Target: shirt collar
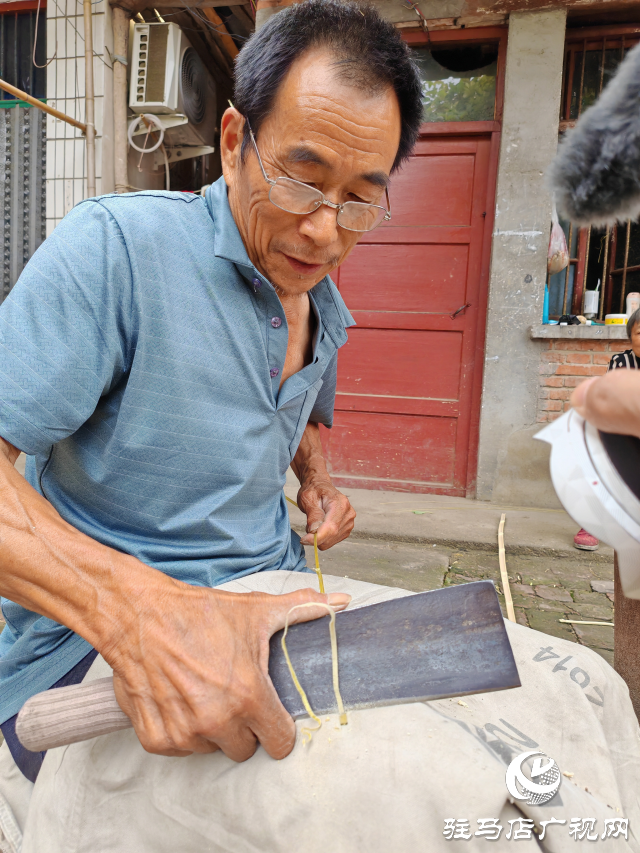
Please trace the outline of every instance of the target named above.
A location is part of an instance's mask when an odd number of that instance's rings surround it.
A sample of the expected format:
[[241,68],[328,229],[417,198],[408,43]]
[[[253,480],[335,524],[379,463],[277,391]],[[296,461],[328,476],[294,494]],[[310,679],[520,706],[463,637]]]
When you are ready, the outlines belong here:
[[[248,285],[257,274],[262,282],[273,288],[271,282],[258,272],[249,258],[229,205],[227,188],[224,177],[220,178],[208,188],[205,194],[205,198],[214,226],[214,252],[217,257],[221,257],[244,269],[239,270]],[[355,324],[330,276],[326,276],[309,291],[313,296],[323,324],[338,349],[347,341],[345,328]]]

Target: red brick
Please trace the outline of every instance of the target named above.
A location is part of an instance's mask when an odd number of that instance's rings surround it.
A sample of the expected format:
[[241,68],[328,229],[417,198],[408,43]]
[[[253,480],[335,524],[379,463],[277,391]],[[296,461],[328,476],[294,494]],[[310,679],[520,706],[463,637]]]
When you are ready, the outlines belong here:
[[562,411],[562,405],[561,401],[553,400],[545,400],[540,402],[540,406],[541,410],[546,411],[553,412]]
[[546,413],[540,412],[537,416],[537,422],[540,423],[544,423],[548,421],[549,415]]
[[579,376],[581,377],[577,377],[564,377],[564,386],[573,389],[584,381],[587,377]]
[[576,365],[562,364],[558,366],[557,373],[558,375],[569,376],[578,376],[583,377],[600,375],[606,372],[606,367],[603,365]]
[[547,376],[540,379],[541,385],[548,387],[562,387],[564,384],[564,380],[562,377],[552,376]]
[[547,351],[542,353],[541,358],[542,362],[557,363],[564,363],[567,357],[565,353],[557,352],[553,351],[551,352]]
[[611,358],[611,354],[603,353],[601,354],[597,353],[593,355],[593,363],[600,365],[608,365]]
[[551,389],[548,393],[549,399],[556,400],[569,400],[572,393],[572,389],[568,388],[562,388],[560,389]]
[[607,341],[587,340],[560,340],[554,342],[555,346],[555,349],[569,351],[586,351],[599,352],[606,351]]
[[608,347],[609,351],[617,353],[629,348],[630,345],[628,340],[611,340]]
[[546,363],[539,366],[539,374],[544,375],[552,375],[557,372],[558,364],[550,364]]
[[549,421],[551,422],[557,419],[562,413],[563,412],[560,412],[556,413],[550,413],[549,416]]
[[591,353],[567,353],[566,358],[566,363],[573,364],[590,364],[592,357]]

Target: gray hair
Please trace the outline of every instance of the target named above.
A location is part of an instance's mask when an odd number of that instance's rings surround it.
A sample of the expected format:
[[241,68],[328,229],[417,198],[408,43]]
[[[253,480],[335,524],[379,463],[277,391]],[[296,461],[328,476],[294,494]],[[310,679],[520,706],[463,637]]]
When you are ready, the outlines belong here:
[[632,332],[635,325],[640,322],[640,307],[630,315],[627,321],[626,326],[627,335],[630,341],[631,339]]

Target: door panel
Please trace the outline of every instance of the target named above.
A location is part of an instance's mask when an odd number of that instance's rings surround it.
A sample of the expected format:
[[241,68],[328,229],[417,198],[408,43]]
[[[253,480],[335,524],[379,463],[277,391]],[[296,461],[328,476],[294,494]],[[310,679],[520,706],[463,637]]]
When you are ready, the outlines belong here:
[[[337,284],[358,326],[349,330],[349,342],[340,352],[334,429],[321,431],[331,474],[339,485],[466,494],[474,376],[481,351],[476,340],[480,306],[484,304],[488,277],[481,269],[485,232],[490,136],[422,138],[411,161],[393,178],[390,192],[392,216],[391,222],[364,236],[338,272]],[[454,317],[456,310],[469,303],[468,307]]]
[[[423,244],[410,245],[376,245],[368,244],[356,246],[340,274],[340,291],[351,310],[407,312],[449,312],[451,304],[457,300],[459,305],[464,303],[468,263],[468,244]],[[361,288],[363,279],[368,282],[366,289]]]
[[391,203],[392,219],[387,228],[418,227],[469,226],[470,222],[476,156],[472,154],[458,154],[414,156],[392,181],[393,194]]
[[360,478],[370,480],[375,471],[375,477],[392,488],[403,483],[418,484],[424,482],[438,483],[445,485],[451,482],[454,475],[454,454],[456,426],[456,418],[433,418],[393,414],[352,412],[336,412],[335,422],[331,431],[332,463],[341,470],[348,469],[356,484]]
[[410,330],[362,329],[353,338],[353,343],[345,348],[338,361],[338,387],[341,394],[358,394],[392,396],[398,399],[398,412],[403,411],[401,398],[431,398],[451,400],[458,400],[462,335],[454,332],[438,332]]

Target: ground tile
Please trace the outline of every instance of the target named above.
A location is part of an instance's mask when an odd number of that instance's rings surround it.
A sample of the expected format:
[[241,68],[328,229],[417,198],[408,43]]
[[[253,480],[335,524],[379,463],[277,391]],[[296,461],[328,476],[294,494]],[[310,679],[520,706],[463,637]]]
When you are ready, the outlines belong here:
[[596,649],[603,649],[612,651],[614,647],[614,629],[610,627],[595,626],[587,625],[572,625],[583,644]]
[[549,601],[556,601],[572,603],[573,601],[570,593],[561,587],[545,586],[541,585],[535,587],[535,592],[539,597]]
[[592,604],[576,604],[573,609],[583,618],[588,620],[592,619],[594,620],[613,621],[614,612],[612,606],[605,600],[602,604],[598,605]]
[[518,594],[526,596],[536,596],[535,590],[533,587],[526,584],[512,583],[511,586],[512,594]]
[[574,594],[574,601],[577,603],[591,604],[596,605],[606,603],[606,597],[602,594],[592,592],[576,591]]
[[576,642],[576,635],[571,626],[564,624],[558,622],[558,613],[546,612],[538,610],[530,610],[526,612],[531,628],[559,638]]
[[[449,554],[436,549],[407,544],[389,543],[384,541],[349,539],[325,551],[320,552],[320,569],[327,574],[342,576],[378,584],[402,588],[417,592],[440,588],[449,563]],[[309,567],[314,565],[313,547],[305,547],[307,563]]]
[[536,599],[537,606],[536,609],[547,612],[558,613],[560,617],[565,614],[570,614],[573,616],[577,615],[573,612],[573,608],[568,606],[567,603],[562,602],[546,601],[542,599]]

